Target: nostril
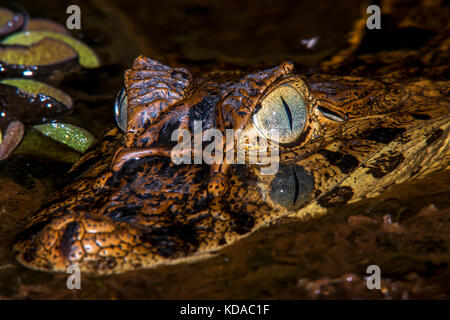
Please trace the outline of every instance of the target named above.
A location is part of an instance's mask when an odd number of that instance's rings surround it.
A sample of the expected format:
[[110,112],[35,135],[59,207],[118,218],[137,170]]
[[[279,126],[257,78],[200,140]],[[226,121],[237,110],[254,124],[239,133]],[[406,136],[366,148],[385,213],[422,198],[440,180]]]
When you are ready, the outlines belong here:
[[27,248],[26,249],[23,254],[23,257],[24,261],[29,262],[33,261],[35,259],[36,255],[36,247],[32,246]]

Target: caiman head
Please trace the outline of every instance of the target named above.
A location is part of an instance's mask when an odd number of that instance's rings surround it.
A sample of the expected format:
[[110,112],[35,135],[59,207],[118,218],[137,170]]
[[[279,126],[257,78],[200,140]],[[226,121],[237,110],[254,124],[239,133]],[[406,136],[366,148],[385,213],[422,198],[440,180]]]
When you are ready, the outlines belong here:
[[[109,131],[95,149],[86,154],[71,170],[79,176],[74,182],[58,193],[34,216],[12,249],[20,263],[35,270],[64,271],[75,263],[85,272],[107,274],[189,260],[212,253],[278,218],[288,215],[299,216],[322,214],[328,208],[378,194],[389,185],[445,167],[448,162],[448,83],[426,81],[399,81],[395,79],[370,79],[346,76],[296,74],[292,63],[288,62],[274,68],[248,74],[237,72],[215,72],[194,79],[186,69],[169,67],[141,55],[125,75],[125,90],[117,96],[116,109],[118,127]],[[239,162],[237,149],[242,151],[243,161]],[[213,156],[213,161],[206,161],[205,154]],[[268,173],[264,169],[275,169]]]

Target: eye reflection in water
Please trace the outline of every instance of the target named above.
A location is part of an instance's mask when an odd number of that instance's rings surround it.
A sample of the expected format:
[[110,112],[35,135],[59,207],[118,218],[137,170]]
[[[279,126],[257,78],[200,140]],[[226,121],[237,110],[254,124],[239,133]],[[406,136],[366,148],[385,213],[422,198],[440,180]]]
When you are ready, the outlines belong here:
[[295,164],[287,164],[285,165],[281,165],[278,172],[270,183],[270,188],[269,195],[272,201],[275,203],[283,206],[290,210],[298,209],[310,199],[310,195],[314,189],[314,178],[301,167]]

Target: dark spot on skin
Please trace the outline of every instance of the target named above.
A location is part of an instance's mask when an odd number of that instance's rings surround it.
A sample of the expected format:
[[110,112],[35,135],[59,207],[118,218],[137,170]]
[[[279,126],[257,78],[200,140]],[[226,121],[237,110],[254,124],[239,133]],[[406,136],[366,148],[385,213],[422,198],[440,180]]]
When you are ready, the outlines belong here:
[[106,269],[110,269],[110,270],[114,269],[117,265],[117,262],[115,258],[111,257],[107,257],[99,261],[98,266],[97,268],[101,270]]
[[359,163],[359,162],[356,157],[353,156],[349,154],[345,154],[342,159],[335,164],[344,174],[347,174],[351,172],[356,168],[358,167]]
[[358,167],[359,163],[359,162],[356,157],[353,156],[349,154],[343,154],[339,152],[336,152],[325,149],[321,149],[317,152],[322,155],[329,161],[331,165],[337,166],[344,174],[348,174]]
[[252,88],[254,87],[250,88],[249,87],[248,92],[249,96],[254,97],[258,95],[259,91],[257,88]]
[[426,144],[429,145],[431,144],[442,136],[443,132],[443,130],[439,128],[439,129],[434,130],[429,136],[426,141]]
[[[167,177],[171,177],[170,184],[174,186],[180,185],[185,189],[193,184],[198,183],[202,181],[206,182],[210,172],[210,167],[205,164],[198,165],[186,164],[174,164],[169,157],[165,157],[160,159],[160,168],[157,176],[164,177],[163,180],[158,179],[157,183],[159,183],[161,187],[163,186],[167,186]],[[195,174],[192,180],[188,179],[187,175],[191,173]]]
[[426,114],[420,114],[412,113],[411,116],[416,119],[419,120],[427,120],[431,119],[431,116],[430,116]]
[[[232,169],[233,174],[239,177],[239,181],[243,183],[248,186],[256,186],[257,184],[257,179],[255,179],[255,177],[249,169],[249,167],[243,164],[236,164],[232,167],[231,171]],[[234,183],[233,179],[230,183]]]
[[73,243],[74,243],[78,230],[80,226],[77,222],[72,222],[68,224],[67,224],[65,228],[59,244],[61,252],[64,257],[68,258],[71,252]]
[[395,169],[403,162],[405,158],[402,154],[398,154],[394,155],[389,155],[385,157],[377,159],[375,164],[370,166],[368,171],[367,172],[373,176],[375,178],[380,178],[391,172]]
[[189,224],[196,224],[209,217],[210,216],[209,213],[204,213],[206,214],[199,215],[194,218],[189,219]]
[[380,127],[372,129],[371,129],[361,133],[361,138],[363,139],[370,140],[386,144],[390,142],[395,139],[398,135],[402,134],[406,130],[403,128],[391,128]]
[[[152,145],[152,146],[157,147],[157,146],[164,147],[175,147],[178,142],[177,140],[173,141],[171,140],[172,136],[172,132],[174,132],[180,126],[180,122],[181,121],[176,118],[171,118],[170,120],[165,123],[164,124],[158,134],[158,138]],[[145,141],[140,141],[139,144],[141,144],[145,145]]]
[[35,259],[36,253],[36,248],[33,244],[32,246],[27,247],[23,255],[23,259],[27,262],[31,262]]
[[112,176],[108,177],[108,178],[105,183],[105,186],[110,187],[114,184],[114,178],[115,177]]
[[238,211],[240,212],[231,212],[230,215],[232,219],[232,226],[231,230],[236,233],[240,235],[242,235],[250,232],[254,226],[255,224],[254,217],[252,216],[248,213],[243,211]]
[[227,129],[233,128],[234,122],[232,115],[226,110],[224,109],[222,109],[222,116],[224,127]]
[[342,159],[343,155],[342,153],[332,151],[325,149],[321,149],[316,152],[322,155],[332,164],[333,164]]
[[412,177],[416,176],[422,169],[422,166],[418,165],[420,166],[418,166],[412,171],[411,176]]
[[219,96],[215,96],[207,95],[198,103],[190,108],[188,115],[189,119],[188,124],[190,132],[193,133],[194,131],[194,121],[201,121],[203,130],[214,127],[214,118],[215,120],[214,113],[216,104],[220,98]]
[[205,164],[198,165],[199,168],[200,166],[200,170],[196,171],[194,176],[192,180],[192,183],[195,184],[199,183],[203,181],[204,181],[206,185],[210,174],[211,167],[210,166]]
[[200,245],[196,228],[194,224],[186,224],[176,223],[168,226],[142,233],[139,240],[149,244],[156,249],[158,254],[167,258],[181,253],[185,254],[196,249]]
[[347,203],[352,197],[354,193],[351,187],[347,186],[338,186],[333,189],[322,197],[318,199],[318,202],[321,206],[326,208],[341,205]]
[[125,206],[117,208],[116,208],[111,212],[106,215],[110,217],[110,218],[117,222],[125,222],[129,223],[133,222],[136,216],[139,212],[141,210],[142,206],[134,206],[128,205],[130,206]]

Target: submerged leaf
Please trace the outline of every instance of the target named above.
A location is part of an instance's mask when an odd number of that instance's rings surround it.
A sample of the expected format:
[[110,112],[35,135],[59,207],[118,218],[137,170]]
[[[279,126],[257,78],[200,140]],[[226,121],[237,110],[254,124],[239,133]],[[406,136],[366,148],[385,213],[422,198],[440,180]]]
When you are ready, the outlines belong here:
[[35,96],[40,93],[54,98],[69,108],[71,108],[73,105],[72,99],[67,94],[60,90],[56,88],[42,82],[26,79],[12,78],[14,79],[5,79],[0,81],[1,83],[17,87],[20,90],[25,93]]
[[19,32],[12,35],[3,40],[1,43],[5,45],[20,45],[29,46],[38,42],[46,38],[55,39],[60,41],[72,47],[78,53],[80,65],[86,68],[95,68],[100,66],[100,62],[95,52],[82,42],[75,39],[69,36],[64,35],[56,32],[48,31],[22,31],[24,32]]
[[48,124],[37,125],[33,127],[41,132],[41,133],[58,141],[83,154],[92,144],[95,140],[94,136],[86,130],[82,128],[78,127],[74,125],[63,123],[46,123]]

